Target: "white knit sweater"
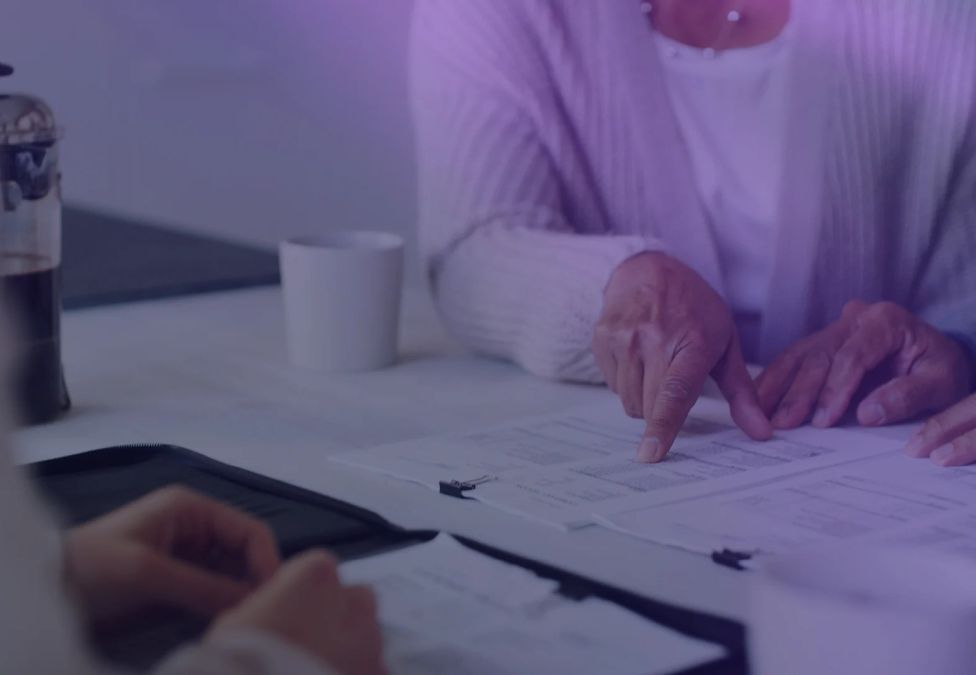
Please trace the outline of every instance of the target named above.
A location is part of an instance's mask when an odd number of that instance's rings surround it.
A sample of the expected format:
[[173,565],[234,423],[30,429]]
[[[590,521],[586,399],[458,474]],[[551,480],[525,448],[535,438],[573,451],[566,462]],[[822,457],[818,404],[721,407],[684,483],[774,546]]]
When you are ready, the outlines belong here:
[[[480,352],[515,360],[529,370],[545,376],[587,381],[601,380],[589,347],[607,279],[620,262],[642,250],[665,250],[687,262],[723,294],[715,237],[696,190],[689,159],[670,105],[650,28],[635,0],[420,0],[413,26],[412,95],[420,159],[421,245],[438,306],[451,331]],[[760,339],[747,356],[766,363],[789,344],[837,318],[844,303],[853,298],[899,302],[946,331],[976,335],[976,0],[793,0],[797,29],[781,212],[785,222],[775,248],[773,290],[764,310]]]

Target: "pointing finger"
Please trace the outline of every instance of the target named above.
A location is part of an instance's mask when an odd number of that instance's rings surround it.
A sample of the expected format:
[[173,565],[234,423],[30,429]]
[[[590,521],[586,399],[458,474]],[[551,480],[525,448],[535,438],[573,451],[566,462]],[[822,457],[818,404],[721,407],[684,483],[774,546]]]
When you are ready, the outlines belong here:
[[689,347],[678,352],[672,360],[659,384],[657,395],[649,404],[645,399],[645,420],[648,425],[638,453],[638,460],[648,462],[659,462],[665,457],[692,407],[700,395],[708,375],[709,366],[700,351]]

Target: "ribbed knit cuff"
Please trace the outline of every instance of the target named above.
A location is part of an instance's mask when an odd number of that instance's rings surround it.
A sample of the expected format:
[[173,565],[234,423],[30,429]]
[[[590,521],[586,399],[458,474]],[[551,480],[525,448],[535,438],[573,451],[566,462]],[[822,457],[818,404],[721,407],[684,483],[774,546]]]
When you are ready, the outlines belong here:
[[603,292],[613,272],[625,260],[644,251],[664,250],[657,239],[628,235],[590,235],[550,229],[511,225],[511,218],[503,224],[482,227],[441,259],[434,278],[436,303],[449,330],[463,342],[479,352],[513,360],[533,374],[552,379],[597,383],[603,381],[591,352],[592,335],[603,305]]
[[604,383],[604,378],[597,365],[590,347],[594,330],[603,308],[604,292],[615,270],[626,260],[645,252],[663,250],[658,241],[637,237],[614,237],[597,251],[572,260],[572,266],[567,270],[572,274],[573,282],[567,286],[558,315],[562,320],[557,319],[556,332],[568,349],[561,357],[556,375],[559,379],[589,383]]

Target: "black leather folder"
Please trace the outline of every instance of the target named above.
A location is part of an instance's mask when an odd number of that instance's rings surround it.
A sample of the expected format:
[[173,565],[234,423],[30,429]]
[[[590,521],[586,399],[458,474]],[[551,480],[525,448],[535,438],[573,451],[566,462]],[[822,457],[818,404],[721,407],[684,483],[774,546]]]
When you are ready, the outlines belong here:
[[[371,512],[338,500],[215,461],[186,449],[160,444],[109,448],[43,462],[30,466],[37,487],[59,510],[68,525],[83,523],[163,486],[180,484],[214,497],[265,520],[274,531],[285,557],[313,547],[326,547],[343,560],[369,556],[431,540],[437,532],[405,530]],[[557,568],[459,537],[460,542],[482,553],[528,569],[560,583],[560,592],[575,599],[594,596],[609,600],[685,634],[725,646],[729,656],[686,673],[719,675],[747,673],[742,626],[735,622],[669,605],[567,572]],[[125,627],[96,637],[100,653],[112,663],[140,670],[148,669],[177,646],[200,635],[207,628],[200,620],[174,612],[158,612],[127,623]]]

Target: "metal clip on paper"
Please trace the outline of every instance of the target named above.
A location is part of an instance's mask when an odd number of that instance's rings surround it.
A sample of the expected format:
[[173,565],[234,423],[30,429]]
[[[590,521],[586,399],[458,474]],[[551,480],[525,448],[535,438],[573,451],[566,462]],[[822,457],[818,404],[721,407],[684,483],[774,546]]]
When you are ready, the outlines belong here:
[[723,566],[740,571],[749,569],[748,562],[755,556],[751,553],[736,551],[727,548],[720,551],[713,551],[710,558],[716,563]]
[[440,481],[439,486],[440,493],[446,495],[458,498],[465,498],[463,493],[476,489],[477,486],[490,481],[495,480],[495,476],[490,475],[486,475],[475,479],[467,481],[460,481],[456,480],[446,481]]

